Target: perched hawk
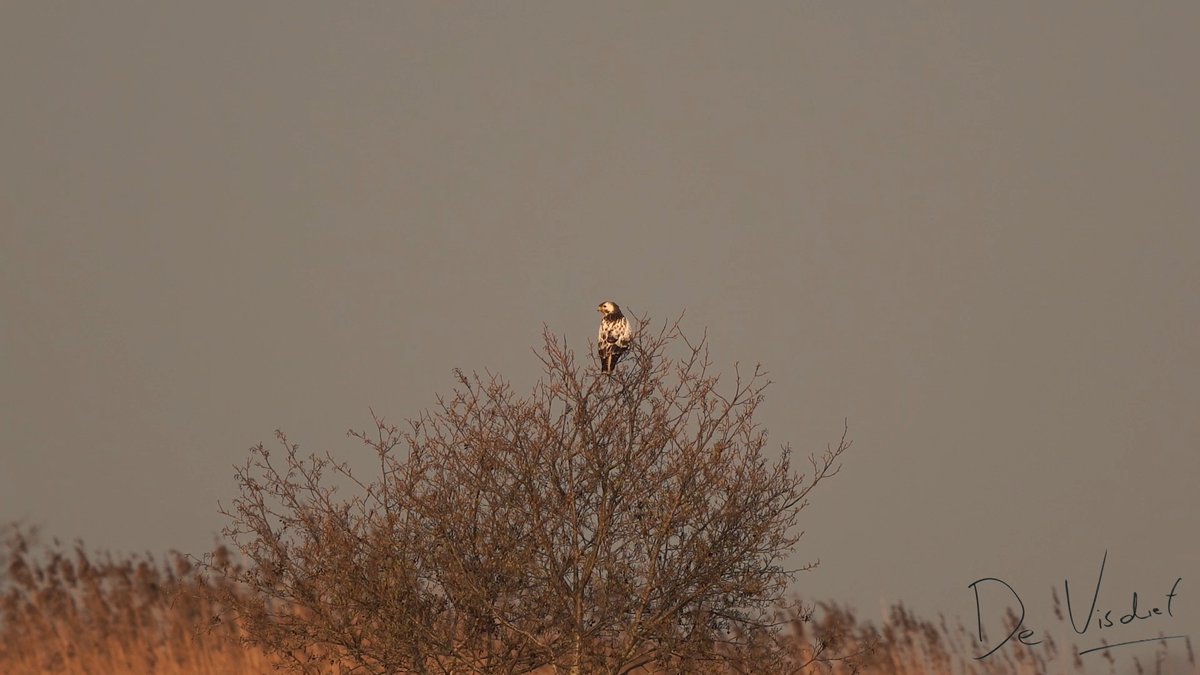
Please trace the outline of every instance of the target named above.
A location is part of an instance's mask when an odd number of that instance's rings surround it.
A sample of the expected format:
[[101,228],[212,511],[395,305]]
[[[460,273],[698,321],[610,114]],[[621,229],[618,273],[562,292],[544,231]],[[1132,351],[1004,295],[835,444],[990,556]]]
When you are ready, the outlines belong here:
[[630,325],[618,306],[613,301],[604,301],[598,307],[598,311],[602,314],[597,343],[602,372],[611,373],[617,363],[630,344],[632,336]]

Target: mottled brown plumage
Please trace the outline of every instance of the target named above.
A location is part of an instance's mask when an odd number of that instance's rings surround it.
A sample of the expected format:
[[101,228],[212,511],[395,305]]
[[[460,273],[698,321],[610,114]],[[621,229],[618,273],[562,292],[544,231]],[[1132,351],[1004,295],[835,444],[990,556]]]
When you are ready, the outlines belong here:
[[618,305],[611,301],[604,301],[598,306],[598,310],[602,315],[598,337],[598,353],[603,373],[611,373],[617,363],[630,345],[632,337],[632,332],[629,323],[622,313]]

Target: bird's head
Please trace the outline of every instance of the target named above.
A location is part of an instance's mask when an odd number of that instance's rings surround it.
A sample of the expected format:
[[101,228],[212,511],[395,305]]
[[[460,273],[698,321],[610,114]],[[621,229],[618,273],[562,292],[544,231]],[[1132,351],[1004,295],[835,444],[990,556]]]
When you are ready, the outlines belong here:
[[620,311],[618,306],[613,301],[604,301],[598,305],[597,311],[603,315],[608,316],[611,314],[619,314]]

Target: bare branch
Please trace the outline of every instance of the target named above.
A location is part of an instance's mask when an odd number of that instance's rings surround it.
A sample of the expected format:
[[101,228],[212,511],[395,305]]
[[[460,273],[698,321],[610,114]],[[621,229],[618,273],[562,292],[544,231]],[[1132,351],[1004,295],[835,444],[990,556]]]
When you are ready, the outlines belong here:
[[[287,657],[299,672],[329,654],[350,665],[351,672],[521,672],[548,666],[573,672],[626,673],[643,666],[677,670],[759,667],[781,657],[779,605],[799,570],[784,566],[799,538],[798,515],[815,485],[837,474],[848,436],[811,461],[809,478],[792,470],[787,445],[778,457],[767,456],[767,434],[755,419],[768,384],[765,369],[735,367],[730,382],[713,373],[706,333],[692,341],[680,329],[682,315],[653,329],[647,316],[634,317],[637,339],[612,374],[601,374],[590,358],[579,364],[567,343],[545,327],[537,356],[543,375],[528,395],[519,396],[499,374],[456,371],[453,390],[400,429],[371,411],[375,430],[347,432],[375,450],[379,475],[362,479],[331,454],[304,456],[279,432],[282,460],[257,445],[236,474],[242,493],[224,513],[231,519],[226,532],[251,565],[224,571],[229,582],[255,590],[255,594],[226,593],[228,606],[245,620],[248,641]],[[343,497],[330,486],[334,476],[355,493]],[[809,661],[831,658],[820,650]]]

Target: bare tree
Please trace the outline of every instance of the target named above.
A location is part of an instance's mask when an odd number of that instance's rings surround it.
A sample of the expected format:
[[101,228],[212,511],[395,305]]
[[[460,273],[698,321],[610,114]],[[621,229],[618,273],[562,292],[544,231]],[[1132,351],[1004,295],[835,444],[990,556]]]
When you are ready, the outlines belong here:
[[850,445],[846,438],[812,458],[807,477],[793,469],[790,449],[767,453],[767,434],[754,419],[768,382],[758,367],[723,384],[712,371],[705,339],[693,343],[681,334],[677,321],[640,337],[615,374],[603,375],[590,362],[581,366],[566,344],[546,329],[539,354],[544,376],[524,398],[499,376],[457,373],[454,392],[401,428],[376,417],[374,430],[349,432],[375,449],[379,474],[367,482],[329,455],[304,457],[280,432],[281,459],[259,444],[237,474],[241,493],[224,512],[231,520],[226,532],[247,559],[247,567],[220,566],[227,580],[257,593],[228,593],[223,602],[246,626],[247,640],[273,650],[298,671],[320,670],[331,660],[354,672],[517,673],[543,668],[555,672],[626,673],[646,665],[676,672],[748,669],[769,660],[780,670],[803,668],[777,638],[786,591],[799,569],[786,564],[798,540],[797,517],[814,485],[838,472],[838,458]]

